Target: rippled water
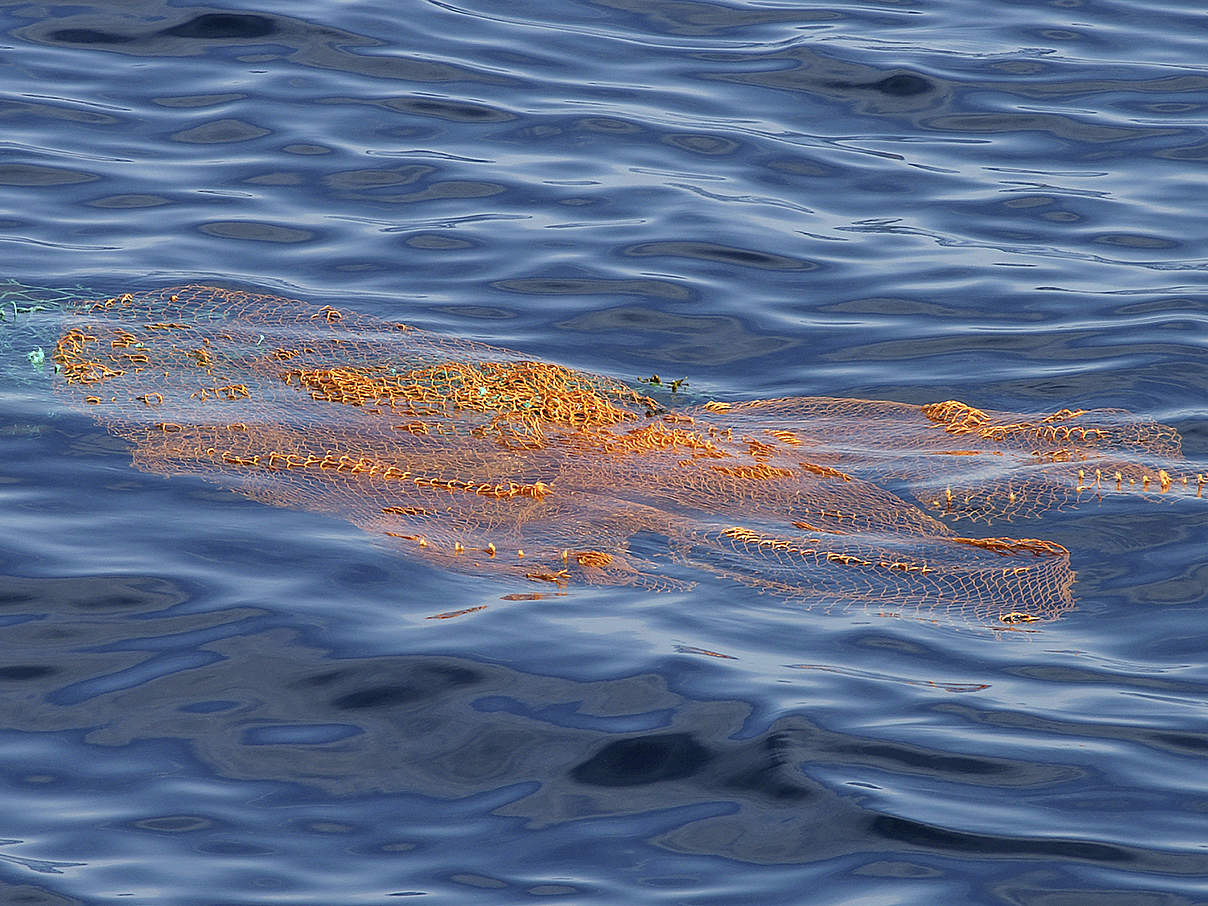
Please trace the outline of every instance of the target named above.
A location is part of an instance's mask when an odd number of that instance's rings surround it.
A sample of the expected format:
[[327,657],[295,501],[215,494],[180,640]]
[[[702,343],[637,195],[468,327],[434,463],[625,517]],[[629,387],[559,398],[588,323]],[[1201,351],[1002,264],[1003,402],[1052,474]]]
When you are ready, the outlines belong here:
[[[588,588],[531,600],[532,588],[453,575],[382,549],[344,522],[259,505],[191,479],[168,480],[134,471],[120,442],[60,406],[26,353],[55,339],[39,313],[7,312],[2,330],[0,606],[0,901],[27,904],[388,904],[410,895],[438,902],[844,903],[1173,904],[1208,902],[1208,667],[1203,634],[1208,526],[1202,501],[1103,503],[1007,530],[1051,538],[1075,550],[1077,610],[1058,621],[1011,633],[776,600],[706,579],[689,593]],[[1204,221],[1208,26],[1201,4],[1170,2],[815,3],[652,0],[263,4],[236,9],[130,0],[103,5],[0,4],[0,228],[6,275],[35,286],[121,289],[203,280],[337,303],[604,374],[683,376],[694,393],[729,398],[813,394],[924,402],[953,398],[1004,410],[1122,406],[1177,426],[1191,457],[1208,456],[1208,234]],[[427,617],[486,604],[457,620]]]

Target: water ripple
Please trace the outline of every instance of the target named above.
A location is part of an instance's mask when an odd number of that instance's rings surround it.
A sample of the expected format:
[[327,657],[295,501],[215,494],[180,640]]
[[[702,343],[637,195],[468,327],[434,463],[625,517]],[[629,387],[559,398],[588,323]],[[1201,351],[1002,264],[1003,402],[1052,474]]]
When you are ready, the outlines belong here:
[[[1202,650],[1205,525],[1195,500],[1150,507],[1098,503],[1056,516],[1043,528],[1078,551],[1079,610],[1040,632],[977,633],[811,603],[808,609],[704,584],[688,594],[582,590],[553,595],[453,576],[379,551],[349,526],[130,471],[126,451],[56,404],[48,370],[28,357],[56,341],[54,314],[14,308],[0,295],[1,698],[0,795],[10,818],[0,845],[0,900],[35,903],[391,903],[404,896],[510,903],[541,895],[573,902],[796,902],[807,888],[814,903],[1188,903],[1203,900],[1207,671]],[[0,235],[12,275],[53,297],[205,279],[341,304],[625,379],[672,371],[701,399],[814,394],[926,402],[953,398],[1003,410],[1120,405],[1176,424],[1190,454],[1207,456],[1208,239],[1203,228],[1204,11],[1197,3],[842,3],[826,7],[744,0],[568,0],[562,3],[270,4],[238,9],[132,2],[2,7]]]

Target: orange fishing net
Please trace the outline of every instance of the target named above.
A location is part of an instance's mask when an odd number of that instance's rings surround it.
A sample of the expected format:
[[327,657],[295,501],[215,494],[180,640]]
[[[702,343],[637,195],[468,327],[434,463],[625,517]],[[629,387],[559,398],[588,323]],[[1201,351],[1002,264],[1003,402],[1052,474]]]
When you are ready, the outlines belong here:
[[135,465],[162,474],[199,476],[266,503],[334,514],[410,552],[452,567],[553,585],[581,582],[684,588],[682,563],[782,596],[1010,623],[1052,618],[1072,606],[1070,555],[1061,545],[1035,539],[959,537],[943,520],[993,521],[1031,515],[1100,495],[1126,491],[1203,493],[1204,477],[1179,473],[1179,436],[1171,429],[1115,410],[1070,411],[1028,416],[984,411],[953,401],[922,406],[852,399],[802,398],[697,404],[674,412],[625,383],[329,306],[319,308],[278,296],[189,286],[84,303],[70,313],[53,356],[61,391],[132,445]]

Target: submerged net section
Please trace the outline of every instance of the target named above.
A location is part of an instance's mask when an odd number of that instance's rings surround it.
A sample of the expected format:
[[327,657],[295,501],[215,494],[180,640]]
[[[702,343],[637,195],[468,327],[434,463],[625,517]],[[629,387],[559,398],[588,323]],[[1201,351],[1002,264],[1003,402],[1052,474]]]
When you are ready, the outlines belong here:
[[[46,387],[45,375],[52,367],[51,358],[52,348],[48,347],[48,323],[57,322],[56,313],[84,299],[92,298],[92,291],[79,285],[52,287],[25,284],[10,278],[0,281],[0,361],[12,364],[4,373],[7,390]],[[49,342],[54,343],[54,335],[50,333]]]
[[1049,619],[1072,607],[1070,555],[1062,546],[1033,538],[963,537],[946,522],[1009,520],[1105,494],[1130,491],[1203,493],[1203,477],[1179,471],[1179,438],[1173,430],[1117,411],[1060,410],[1043,416],[987,412],[953,401],[924,406],[825,397],[706,403],[675,411],[622,382],[329,306],[319,308],[277,296],[197,286],[85,302],[72,308],[53,354],[60,391],[133,446],[134,464],[153,473],[199,476],[266,503],[334,514],[409,552],[459,569],[556,585],[579,582],[678,588],[687,586],[685,565],[786,597],[1003,623]]

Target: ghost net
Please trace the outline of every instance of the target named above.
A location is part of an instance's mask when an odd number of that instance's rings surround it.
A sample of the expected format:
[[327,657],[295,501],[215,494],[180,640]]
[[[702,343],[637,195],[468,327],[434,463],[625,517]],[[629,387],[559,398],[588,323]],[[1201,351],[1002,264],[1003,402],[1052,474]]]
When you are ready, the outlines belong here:
[[1129,490],[1202,494],[1204,477],[1179,473],[1179,437],[1172,429],[1114,410],[1062,410],[1040,416],[988,412],[952,400],[927,406],[835,398],[793,398],[739,402],[710,401],[673,411],[624,382],[329,306],[318,307],[281,297],[202,286],[186,286],[74,305],[53,354],[59,390],[132,446],[135,465],[154,474],[198,476],[264,503],[332,514],[410,553],[452,568],[558,586],[570,583],[628,584],[657,589],[684,588],[683,565],[786,597],[1004,624],[1054,618],[1072,606],[1070,553],[1058,544],[1034,538],[966,537],[947,525],[1036,515],[1094,495]]

